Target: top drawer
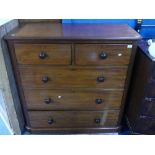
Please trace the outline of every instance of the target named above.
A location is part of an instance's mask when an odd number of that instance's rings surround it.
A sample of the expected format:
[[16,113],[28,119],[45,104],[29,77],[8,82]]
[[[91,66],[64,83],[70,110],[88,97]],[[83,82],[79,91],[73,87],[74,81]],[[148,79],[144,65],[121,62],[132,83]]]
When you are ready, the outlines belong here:
[[128,65],[131,53],[132,47],[130,44],[129,46],[126,44],[79,44],[75,45],[75,56],[76,56],[75,60],[77,65]]
[[15,44],[15,52],[18,64],[44,64],[61,65],[66,65],[71,63],[71,45],[67,44]]

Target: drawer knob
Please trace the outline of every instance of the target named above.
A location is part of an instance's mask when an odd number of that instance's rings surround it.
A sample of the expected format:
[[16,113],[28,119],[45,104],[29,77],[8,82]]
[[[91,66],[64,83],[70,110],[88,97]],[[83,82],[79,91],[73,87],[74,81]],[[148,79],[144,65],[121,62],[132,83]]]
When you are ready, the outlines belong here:
[[47,76],[43,76],[42,79],[43,82],[45,83],[49,81],[49,77]]
[[54,123],[54,120],[53,119],[49,119],[48,122],[49,126],[50,125]]
[[100,104],[103,103],[103,99],[96,99],[96,104]]
[[100,82],[104,82],[105,78],[103,77],[97,77],[97,81]]
[[108,57],[107,53],[103,52],[102,53],[101,52],[99,56],[100,58],[101,59],[106,59]]
[[46,53],[42,51],[43,52],[40,52],[39,57],[40,59],[44,59],[48,56],[47,55]]
[[44,101],[47,105],[48,104],[52,103],[52,99],[50,98],[45,98]]
[[96,118],[95,121],[96,124],[100,124],[101,120],[100,118]]

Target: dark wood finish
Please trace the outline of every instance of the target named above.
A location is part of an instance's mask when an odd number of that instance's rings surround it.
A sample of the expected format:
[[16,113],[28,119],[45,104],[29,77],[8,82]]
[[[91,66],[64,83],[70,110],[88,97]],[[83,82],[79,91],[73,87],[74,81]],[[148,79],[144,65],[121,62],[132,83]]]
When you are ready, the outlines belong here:
[[15,52],[18,64],[45,64],[60,65],[64,65],[71,64],[71,45],[65,44],[16,44],[14,45],[15,49]]
[[78,65],[128,65],[132,48],[128,48],[129,45],[125,44],[124,45],[118,44],[114,45],[116,44],[78,44],[80,45],[75,45],[75,56],[76,58],[75,63]]
[[[30,121],[31,127],[34,128],[58,128],[60,127],[65,128],[65,127],[69,128],[73,128],[77,127],[86,128],[91,127],[89,128],[102,127],[107,127],[116,126],[117,124],[118,119],[119,111],[107,111],[109,110],[101,112],[89,111],[58,111],[60,112],[52,111],[44,112],[36,111],[29,111]],[[98,120],[100,121],[97,121]]]
[[119,90],[115,91],[116,90],[110,91],[80,91],[82,90],[76,91],[72,90],[68,91],[60,90],[43,90],[25,89],[24,92],[25,97],[28,109],[33,110],[95,110],[114,109],[120,109],[122,96],[123,94],[123,90]]
[[112,133],[116,133],[120,131],[121,127],[120,126],[116,126],[114,127],[101,127],[95,128],[97,127],[93,128],[78,128],[80,127],[76,128],[78,127],[74,128],[32,128],[26,127],[26,128],[30,133],[35,134],[98,134],[96,133],[100,134],[107,133],[107,134]]
[[153,128],[154,124],[153,124],[155,116],[154,96],[155,94],[154,92],[155,82],[153,78],[152,79],[155,66],[155,63],[151,56],[148,53],[147,49],[148,47],[144,41],[142,41],[139,45],[136,56],[136,61],[134,67],[133,75],[130,90],[130,92],[128,96],[127,117],[128,121],[130,127],[134,133],[149,134],[153,134],[153,131],[155,134],[155,128]]
[[22,26],[22,28],[17,29],[9,34],[4,38],[11,39],[57,39],[61,40],[62,39],[69,39],[74,40],[78,39],[99,40],[135,40],[140,39],[140,35],[127,25],[125,24],[60,24],[41,23],[37,24],[27,24]]
[[[124,84],[126,77],[127,68],[126,67],[122,68],[117,68],[113,67],[113,68],[93,69],[77,69],[79,68],[74,69],[70,69],[61,67],[61,68],[46,67],[46,70],[43,66],[41,67],[20,67],[19,69],[21,77],[22,85],[25,88],[47,88],[45,89],[52,88],[60,88],[85,87],[95,88],[114,89],[120,89],[124,88]],[[47,78],[47,81],[43,82],[41,78]]]
[[18,20],[20,24],[34,23],[60,23],[63,21],[60,19],[20,19]]
[[[25,125],[26,129],[31,131],[34,133],[90,133],[115,132],[120,130],[123,108],[125,104],[128,87],[130,80],[131,71],[134,59],[137,39],[140,39],[140,35],[126,25],[120,25],[92,24],[89,25],[85,24],[50,24],[45,23],[43,24],[27,24],[13,31],[4,38],[7,39],[10,49],[10,56],[11,56],[16,78],[25,116]],[[54,44],[59,48],[57,45],[61,45],[64,47],[69,46],[70,53],[71,55],[66,57],[71,61],[62,65],[59,60],[53,63],[54,60],[43,64],[42,61],[46,60],[47,56],[45,52],[41,52],[38,56],[41,60],[36,63],[32,57],[30,57],[27,63],[19,63],[23,57],[23,53],[17,60],[15,45],[20,45],[18,44],[24,45],[24,52],[29,45],[50,46]],[[80,57],[85,52],[77,51],[77,46],[81,48],[85,46],[90,45],[96,49],[102,49],[101,46],[109,49],[108,56],[105,52],[100,53],[100,57],[103,61],[106,60],[105,65],[96,60],[95,65],[90,63],[85,65],[81,64],[76,65],[77,55],[79,61],[85,62],[91,62],[92,60],[86,57]],[[49,114],[54,114],[58,118],[66,117],[66,121],[61,123],[56,127],[49,127],[44,124],[46,119]],[[65,98],[61,107],[51,105],[53,100],[50,95],[57,95],[61,92]],[[122,59],[118,59],[109,57],[116,47],[123,50],[124,53]],[[54,119],[49,117],[46,123],[51,125],[54,124]],[[32,116],[35,116],[33,123],[38,126],[36,127],[31,126]],[[89,122],[92,117],[95,126]],[[42,128],[37,125],[41,125],[38,121],[43,121]],[[70,122],[74,126],[66,127]],[[92,116],[101,116],[101,118],[95,118]],[[71,122],[77,119],[77,123],[73,123]],[[33,55],[33,51],[29,52],[28,54]],[[129,49],[125,49],[126,46],[129,45]],[[104,126],[103,121],[108,122]],[[23,49],[18,50],[19,54]],[[64,59],[67,54],[63,54]],[[111,123],[110,127],[108,127],[108,123]],[[106,96],[106,98],[101,98],[102,96]],[[63,58],[62,62],[66,62]],[[41,96],[47,94],[45,97]],[[99,94],[101,97],[97,98]],[[66,49],[62,49],[63,52]],[[51,50],[49,54],[52,54]],[[102,126],[99,125],[101,122]]]
[[132,45],[133,45],[132,51],[129,64],[128,67],[127,75],[125,83],[124,91],[123,94],[122,103],[125,103],[121,105],[120,113],[119,118],[119,123],[121,123],[122,119],[121,119],[124,115],[124,109],[126,104],[125,104],[127,101],[127,96],[130,85],[130,81],[132,73],[133,65],[134,67],[135,56],[137,49],[137,47],[138,41],[134,41]]

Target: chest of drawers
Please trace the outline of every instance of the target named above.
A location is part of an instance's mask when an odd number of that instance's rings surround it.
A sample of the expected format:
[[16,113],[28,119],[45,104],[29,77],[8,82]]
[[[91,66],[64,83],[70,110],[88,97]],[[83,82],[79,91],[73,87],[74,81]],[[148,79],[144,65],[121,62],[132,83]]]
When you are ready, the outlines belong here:
[[130,78],[131,71],[133,63],[137,41],[140,37],[135,31],[126,25],[83,24],[45,24],[27,24],[13,31],[4,38],[8,41],[8,46],[10,50],[10,55],[22,105],[25,118],[25,128],[33,133],[92,133],[119,132],[121,125],[121,120]]

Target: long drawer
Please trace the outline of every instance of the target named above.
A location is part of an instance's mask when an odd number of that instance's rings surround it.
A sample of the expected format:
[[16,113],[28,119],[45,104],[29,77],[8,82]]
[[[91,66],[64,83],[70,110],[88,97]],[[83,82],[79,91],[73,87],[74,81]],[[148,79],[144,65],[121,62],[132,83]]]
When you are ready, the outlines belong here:
[[24,89],[24,94],[28,109],[33,110],[95,110],[114,109],[120,109],[122,96],[123,94],[123,90],[113,91],[84,91],[58,90],[34,90]]
[[46,88],[44,89],[51,88],[65,88],[69,87],[69,88],[73,87],[77,87],[84,88],[82,87],[101,88],[105,88],[110,89],[114,88],[115,89],[120,88],[124,88],[124,83],[126,78],[127,68],[125,67],[118,68],[114,68],[94,69],[82,69],[84,68],[78,69],[60,68],[48,67],[48,65],[45,69],[45,67],[21,67],[19,68],[22,84],[24,88]]
[[86,128],[91,127],[113,127],[117,125],[118,119],[119,111],[112,111],[114,110],[108,111],[109,110],[100,112],[90,111],[58,111],[60,112],[54,111],[29,111],[28,114],[29,112],[30,123],[32,128],[59,128],[59,127],[63,128],[67,127],[65,128],[83,127],[83,128],[86,127]]
[[127,65],[129,64],[130,54],[131,56],[132,47],[131,45],[123,44],[76,44],[75,47],[75,63],[78,65]]
[[71,45],[69,44],[15,44],[15,52],[18,65],[19,64],[43,64],[60,65],[67,65],[71,64]]

